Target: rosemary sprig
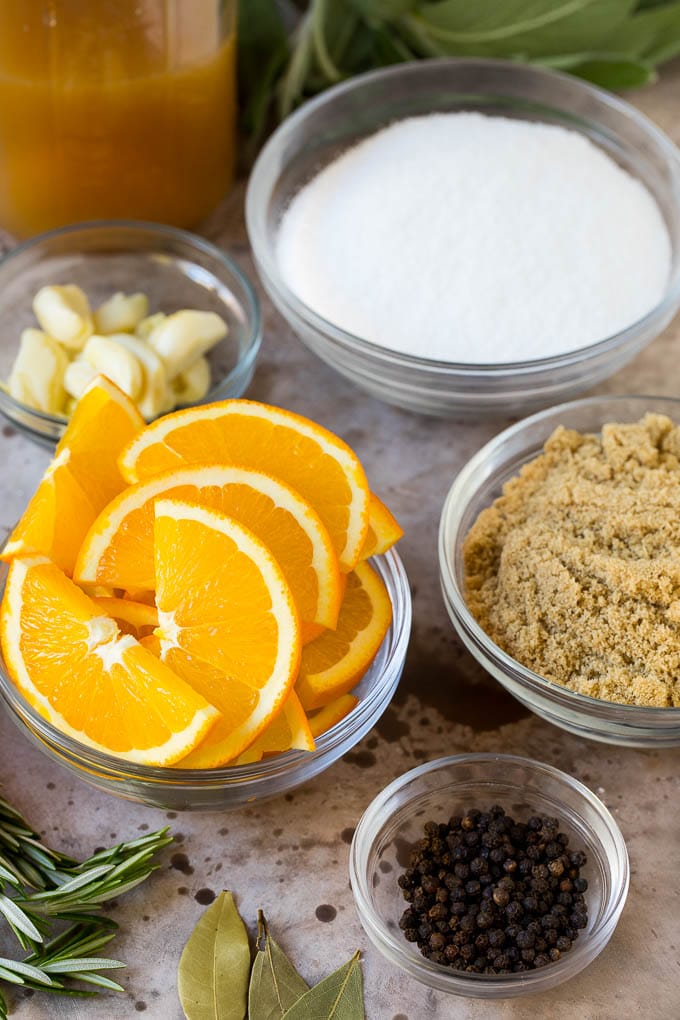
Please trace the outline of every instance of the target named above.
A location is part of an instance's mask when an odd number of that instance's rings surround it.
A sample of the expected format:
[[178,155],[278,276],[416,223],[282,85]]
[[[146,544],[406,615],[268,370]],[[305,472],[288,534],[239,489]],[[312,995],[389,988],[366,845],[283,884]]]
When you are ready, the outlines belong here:
[[[79,982],[111,990],[122,990],[120,985],[99,972],[124,967],[124,963],[95,955],[116,935],[117,923],[99,914],[103,904],[140,884],[159,866],[152,859],[163,848],[173,842],[167,828],[98,852],[81,863],[45,845],[16,809],[0,797],[0,913],[28,955],[20,961],[0,957],[0,981],[60,994],[86,996],[97,995],[96,991],[78,988],[72,982]],[[6,1020],[8,1005],[0,991],[0,1020]]]

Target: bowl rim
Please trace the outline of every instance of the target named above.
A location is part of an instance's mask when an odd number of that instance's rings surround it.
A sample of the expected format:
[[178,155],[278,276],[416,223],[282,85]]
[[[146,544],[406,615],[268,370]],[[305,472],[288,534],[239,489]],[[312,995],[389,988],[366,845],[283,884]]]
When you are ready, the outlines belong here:
[[[151,237],[182,242],[221,264],[236,281],[242,289],[245,300],[238,303],[244,308],[247,341],[243,351],[230,371],[218,381],[212,384],[205,399],[219,390],[229,386],[231,382],[249,371],[258,354],[262,339],[262,314],[259,299],[253,284],[228,253],[206,238],[187,230],[170,225],[151,221],[128,219],[103,219],[99,220],[87,220],[44,231],[20,242],[0,257],[0,274],[8,263],[43,244],[62,237],[100,230],[125,232],[136,231],[145,233]],[[7,390],[0,389],[1,401],[17,408],[29,415],[36,421],[51,425],[61,425],[68,422],[68,417],[48,413],[17,401]]]
[[[390,961],[416,979],[439,990],[455,994],[488,997],[503,992],[511,996],[547,990],[574,976],[593,961],[605,947],[614,931],[626,902],[630,883],[630,861],[624,837],[616,820],[601,799],[581,781],[552,765],[519,755],[490,752],[471,752],[441,757],[422,764],[400,775],[379,792],[365,810],[355,830],[350,849],[349,867],[350,883],[360,921],[374,944]],[[384,816],[387,803],[397,793],[413,781],[423,776],[467,763],[518,766],[530,769],[538,775],[548,775],[578,794],[596,814],[605,827],[617,853],[619,883],[612,886],[609,898],[603,902],[602,915],[594,926],[578,938],[570,951],[554,964],[526,972],[495,975],[468,973],[434,963],[408,949],[409,943],[394,936],[384,923],[380,914],[373,908],[365,865],[374,841],[392,815]],[[606,857],[610,879],[616,873],[612,862]],[[562,973],[554,980],[558,967]],[[411,797],[407,803],[412,803],[417,798]],[[584,827],[592,831],[592,827],[583,823]]]
[[650,725],[657,721],[680,725],[680,708],[622,704],[581,694],[546,678],[520,663],[497,645],[482,628],[469,610],[458,581],[452,560],[462,515],[468,504],[459,504],[461,493],[469,479],[481,473],[490,458],[508,441],[549,417],[579,408],[586,408],[606,402],[616,406],[631,400],[647,401],[656,404],[667,403],[678,412],[677,418],[680,425],[680,398],[639,394],[606,394],[571,401],[551,406],[522,419],[500,432],[480,448],[464,465],[454,479],[448,491],[441,512],[438,537],[438,553],[441,583],[447,605],[451,607],[454,626],[463,628],[505,674],[515,679],[542,697],[547,696],[569,708],[586,712],[594,719],[606,714],[607,720],[633,725],[643,723]]
[[[291,750],[254,763],[199,769],[190,769],[172,766],[150,766],[131,762],[92,748],[59,730],[35,710],[11,680],[3,660],[0,670],[0,703],[25,736],[37,737],[48,756],[75,765],[79,771],[94,772],[99,778],[186,789],[243,788],[297,773],[307,765],[330,757],[334,760],[349,749],[344,743],[358,733],[357,739],[383,714],[398,683],[406,654],[412,622],[412,603],[408,578],[402,561],[396,549],[392,548],[369,561],[385,583],[392,603],[392,622],[386,638],[388,653],[374,687],[341,721],[316,738],[315,751]],[[5,582],[0,583],[0,596]]]
[[[398,64],[361,74],[332,86],[320,95],[306,102],[280,124],[260,151],[248,181],[245,204],[246,226],[257,269],[285,305],[310,328],[323,335],[326,342],[410,370],[419,369],[442,375],[482,375],[489,378],[507,373],[522,374],[566,367],[600,357],[635,339],[658,319],[662,319],[680,304],[680,272],[669,278],[663,296],[645,315],[618,332],[572,351],[538,359],[490,363],[454,362],[403,353],[360,337],[329,321],[302,301],[287,285],[279,271],[275,253],[264,230],[260,238],[258,220],[264,204],[262,179],[266,174],[278,147],[283,148],[297,129],[312,115],[338,98],[379,81],[388,81],[393,78],[426,76],[447,69],[503,69],[519,78],[545,80],[556,78],[566,83],[578,93],[595,100],[630,120],[659,146],[675,176],[676,202],[680,210],[680,149],[650,118],[622,99],[584,80],[553,69],[493,58],[449,57],[426,59]],[[543,104],[545,108],[567,113],[566,109]],[[576,118],[571,117],[576,131]]]

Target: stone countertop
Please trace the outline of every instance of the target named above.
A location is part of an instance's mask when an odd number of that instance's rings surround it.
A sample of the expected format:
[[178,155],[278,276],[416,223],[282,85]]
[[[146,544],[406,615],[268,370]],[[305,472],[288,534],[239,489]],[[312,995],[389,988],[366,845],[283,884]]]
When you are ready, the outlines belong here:
[[[622,1016],[676,1020],[680,998],[680,883],[677,860],[680,843],[680,749],[642,752],[588,742],[534,717],[485,675],[454,637],[439,591],[436,543],[439,512],[448,487],[464,461],[508,422],[467,424],[417,417],[379,403],[348,384],[304,349],[263,296],[265,341],[249,397],[281,405],[319,420],[354,446],[366,466],[372,485],[396,513],[407,533],[399,548],[414,591],[414,629],[403,679],[394,701],[374,731],[332,768],[292,794],[230,813],[175,815],[115,799],[93,790],[45,758],[17,731],[5,714],[0,715],[0,775],[4,795],[23,810],[49,843],[77,856],[169,823],[178,845],[164,854],[159,872],[111,910],[122,929],[109,951],[129,964],[121,976],[127,993],[87,1001],[20,992],[13,998],[17,1020],[128,1020],[140,1013],[152,1020],[182,1020],[174,982],[181,948],[208,901],[222,888],[232,889],[252,932],[258,906],[265,910],[273,933],[310,983],[318,981],[359,948],[362,952],[367,1017],[375,1020],[535,1020],[613,1020]],[[367,804],[391,779],[421,762],[447,753],[494,751],[525,754],[566,770],[593,788],[613,812],[627,840],[632,870],[630,895],[619,925],[607,949],[578,979],[532,999],[489,1002],[453,998],[424,988],[387,963],[368,941],[356,915],[348,882],[348,854],[352,831]],[[0,428],[0,537],[16,521],[47,463],[47,454],[7,426]],[[604,393],[643,392],[678,396],[679,320],[643,353],[597,391]],[[680,143],[680,66],[675,65],[660,83],[631,98]],[[242,191],[236,191],[228,204],[218,238],[255,280],[242,220]],[[12,945],[0,938],[0,956]]]

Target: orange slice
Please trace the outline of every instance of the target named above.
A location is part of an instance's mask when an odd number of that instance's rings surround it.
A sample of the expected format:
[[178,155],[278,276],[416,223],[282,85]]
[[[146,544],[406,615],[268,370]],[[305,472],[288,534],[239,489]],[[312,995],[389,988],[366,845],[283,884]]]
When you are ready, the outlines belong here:
[[368,527],[369,489],[362,466],[353,451],[335,435],[308,419],[269,405],[243,400],[230,400],[221,403],[192,408],[170,414],[148,425],[122,452],[119,463],[122,473],[132,483],[190,464],[233,464],[257,469],[281,479],[292,487],[314,507],[329,533],[343,571],[350,571],[358,560]]
[[360,699],[350,694],[345,694],[337,698],[324,707],[315,712],[308,717],[309,728],[314,738],[318,737],[337,724],[351,712],[357,705]]
[[94,380],[77,403],[63,436],[56,449],[57,456],[64,450],[69,450],[69,466],[74,476],[86,492],[98,512],[118,493],[125,487],[126,482],[118,466],[118,458],[122,450],[144,426],[145,422],[134,402],[106,377],[100,376]]
[[[328,629],[325,625],[314,622],[301,620],[301,642],[303,646],[308,643],[314,640]],[[346,588],[347,574],[342,573],[338,576],[340,581],[339,600],[341,604]],[[337,624],[337,616],[333,627]]]
[[335,626],[341,599],[340,574],[336,555],[327,532],[315,511],[293,489],[274,478],[259,471],[237,467],[199,466],[167,472],[128,488],[109,504],[93,524],[85,539],[76,564],[75,576],[80,583],[103,584],[130,589],[152,589],[155,585],[153,544],[154,504],[159,497],[182,499],[222,511],[248,528],[268,546],[280,566],[293,594],[301,619],[327,626]]
[[182,762],[182,767],[209,768],[235,758],[256,739],[281,709],[298,672],[300,656],[299,620],[291,593],[281,570],[265,545],[253,534],[236,521],[215,510],[171,499],[159,499],[155,506],[155,549],[159,626],[155,634],[160,638],[162,659],[223,713],[207,739]]
[[21,519],[0,555],[2,559],[10,561],[20,555],[45,554],[70,575],[73,569],[80,544],[99,512],[126,485],[117,465],[117,458],[121,450],[141,428],[144,422],[134,404],[112,383],[101,376],[93,383],[80,400],[56,449],[54,457]]
[[369,523],[367,533],[361,553],[360,559],[364,560],[376,555],[383,554],[404,536],[403,530],[388,508],[372,491],[369,500]]
[[380,577],[367,563],[360,563],[347,578],[347,586],[335,630],[329,630],[303,647],[299,676],[295,688],[305,711],[321,708],[352,689],[366,672],[377,653],[390,625],[392,617],[392,607],[389,595]]
[[172,764],[198,744],[219,716],[217,710],[129,635],[121,635],[115,621],[104,613],[46,557],[17,559],[10,568],[1,613],[1,637],[3,654],[11,677],[26,698],[52,724],[71,737],[91,747],[137,763],[156,766]]
[[116,620],[120,629],[127,633],[133,633],[138,637],[144,636],[144,632],[154,628],[158,626],[158,613],[156,607],[148,604],[135,602],[127,599],[105,596],[92,596],[92,600],[102,611]]
[[[155,590],[140,589],[134,588],[136,589],[124,590],[122,597],[126,600],[130,600],[134,602],[155,606]],[[85,585],[81,585],[82,587],[86,587]]]
[[69,468],[69,454],[67,449],[53,458],[21,518],[0,554],[0,559],[11,562],[15,557],[36,554],[43,554],[49,557],[68,574],[72,574],[82,539],[95,519],[98,512]]
[[293,749],[311,751],[315,750],[315,742],[305,713],[295,692],[291,690],[281,710],[270,724],[251,745],[236,758],[233,764],[246,764],[258,762],[266,755],[277,754]]
[[303,646],[309,643],[317,638],[327,630],[328,628],[323,625],[313,622],[301,621],[301,642]]

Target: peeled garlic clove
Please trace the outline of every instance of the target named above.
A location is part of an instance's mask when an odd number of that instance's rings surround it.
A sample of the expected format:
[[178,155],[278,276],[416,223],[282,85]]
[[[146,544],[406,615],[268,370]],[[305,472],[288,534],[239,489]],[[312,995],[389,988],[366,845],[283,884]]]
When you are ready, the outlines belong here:
[[205,312],[194,310],[181,310],[169,316],[149,334],[148,343],[162,359],[169,379],[173,379],[185,370],[209,350],[227,334],[227,325],[221,317],[213,312]]
[[153,331],[165,321],[166,315],[160,311],[142,319],[137,325],[135,329],[135,334],[139,339],[147,340]]
[[40,289],[33,300],[33,310],[43,330],[70,350],[78,351],[82,349],[87,339],[93,333],[93,321],[88,299],[82,290],[73,284],[62,286],[45,286]]
[[135,400],[141,413],[145,418],[150,419],[155,417],[167,410],[168,393],[169,387],[164,367],[160,358],[148,344],[136,337],[128,334],[116,334],[115,339],[118,344],[123,347],[136,357],[141,364],[143,373],[143,384],[141,395]]
[[82,357],[78,357],[67,366],[64,377],[64,386],[70,397],[77,401],[97,376],[99,373],[95,367]]
[[201,400],[209,390],[211,378],[210,366],[206,358],[200,357],[191,365],[174,379],[172,385],[177,404],[190,404]]
[[123,336],[127,338],[127,334],[116,334],[106,337],[95,334],[89,338],[83,350],[83,356],[98,373],[107,377],[132,399],[136,400],[142,393],[144,386],[144,374],[139,358],[119,342]]
[[52,414],[61,413],[66,397],[64,386],[64,377],[68,364],[68,356],[59,343],[49,335],[35,328],[26,328],[21,335],[19,351],[13,365],[8,381],[8,389],[13,398],[37,410]]
[[128,295],[122,292],[117,292],[110,298],[101,304],[94,312],[94,327],[98,334],[108,335],[120,332],[133,332],[148,313],[148,297],[142,293],[136,293]]

